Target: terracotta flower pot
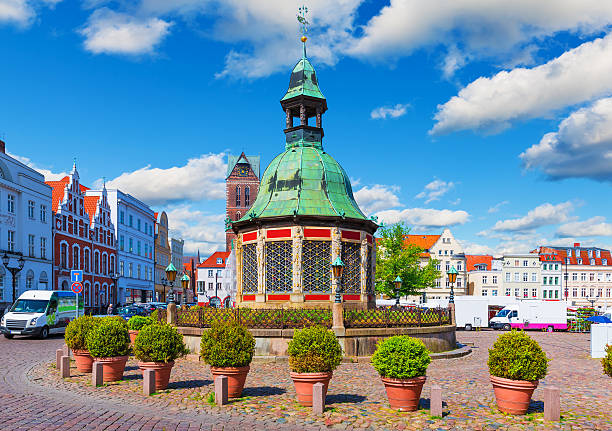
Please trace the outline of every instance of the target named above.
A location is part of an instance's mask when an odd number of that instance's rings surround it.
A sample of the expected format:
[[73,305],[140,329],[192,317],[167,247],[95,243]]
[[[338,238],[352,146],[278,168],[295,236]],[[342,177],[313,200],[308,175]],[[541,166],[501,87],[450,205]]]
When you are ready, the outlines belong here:
[[134,346],[135,341],[137,334],[138,336],[139,331],[135,330],[129,330],[130,345]]
[[167,363],[161,362],[139,362],[138,365],[141,370],[151,369],[155,371],[155,384],[156,390],[162,390],[167,388],[169,381],[172,369],[175,363],[176,362],[172,361]]
[[211,367],[211,372],[214,380],[216,376],[226,376],[228,379],[228,398],[237,398],[241,396],[242,392],[250,366],[240,367]]
[[299,403],[303,406],[312,406],[313,385],[317,383],[323,383],[324,386],[323,391],[323,398],[325,398],[328,388],[329,382],[333,376],[333,372],[305,373],[299,373],[291,372],[290,375],[293,381]]
[[401,411],[416,411],[418,408],[421,394],[423,386],[426,380],[426,375],[407,379],[400,379],[381,377],[382,382],[385,386],[389,403],[392,409],[397,409]]
[[88,350],[72,350],[78,372],[89,373],[92,373],[93,358],[90,354]]
[[123,356],[104,358],[96,358],[96,361],[102,363],[103,367],[103,381],[106,382],[118,381],[123,379],[123,375],[128,356]]
[[527,412],[533,392],[538,385],[538,381],[513,380],[490,375],[490,377],[499,410],[506,413],[518,415],[523,415]]

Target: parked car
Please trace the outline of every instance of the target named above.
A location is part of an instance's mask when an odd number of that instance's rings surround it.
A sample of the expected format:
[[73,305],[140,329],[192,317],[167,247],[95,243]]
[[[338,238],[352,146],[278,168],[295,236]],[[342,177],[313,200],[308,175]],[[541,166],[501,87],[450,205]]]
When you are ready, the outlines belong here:
[[126,321],[130,319],[132,317],[136,315],[140,315],[142,316],[147,315],[147,313],[143,308],[132,305],[131,306],[127,306],[119,308],[118,313],[118,315],[125,319]]

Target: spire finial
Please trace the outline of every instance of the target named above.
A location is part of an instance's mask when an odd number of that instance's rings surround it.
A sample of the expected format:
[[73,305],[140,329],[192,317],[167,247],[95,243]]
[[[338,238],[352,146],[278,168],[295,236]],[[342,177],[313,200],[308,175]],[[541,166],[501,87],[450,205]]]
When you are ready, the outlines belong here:
[[106,183],[106,178],[107,177],[103,176],[103,189],[107,188],[106,187],[105,185]]
[[310,24],[306,17],[308,13],[308,8],[304,5],[298,9],[297,19],[300,24],[300,30],[302,34],[301,40],[303,44],[303,58],[307,58],[306,51],[306,44],[307,38],[306,34],[308,30],[308,27]]

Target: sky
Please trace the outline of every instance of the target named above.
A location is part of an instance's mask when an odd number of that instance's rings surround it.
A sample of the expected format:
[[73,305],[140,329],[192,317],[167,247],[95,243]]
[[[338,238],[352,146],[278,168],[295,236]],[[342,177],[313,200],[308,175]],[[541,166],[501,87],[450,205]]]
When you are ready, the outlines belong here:
[[[356,198],[363,211],[385,223],[405,222],[416,233],[437,233],[448,226],[469,254],[527,252],[541,245],[568,245],[578,241],[584,246],[612,247],[611,184],[612,166],[612,2],[597,0],[428,0],[308,0],[308,52],[329,107],[323,119],[325,149],[344,167],[351,179]],[[228,154],[260,155],[264,167],[284,148],[284,115],[279,103],[287,88],[291,70],[301,56],[300,29],[295,15],[302,2],[290,0],[0,0],[0,138],[6,142],[8,152],[53,179],[66,175],[76,157],[82,184],[97,187],[104,181],[143,200],[156,210],[167,210],[172,235],[185,238],[185,252],[206,255],[224,247],[225,171]]]

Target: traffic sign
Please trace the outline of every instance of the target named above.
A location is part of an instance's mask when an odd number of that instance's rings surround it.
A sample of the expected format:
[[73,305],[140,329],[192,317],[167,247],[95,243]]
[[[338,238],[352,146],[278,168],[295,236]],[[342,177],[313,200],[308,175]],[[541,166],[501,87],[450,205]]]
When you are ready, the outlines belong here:
[[81,270],[71,270],[71,282],[76,283],[74,282],[82,283],[83,281],[83,271]]
[[83,287],[82,283],[78,282],[73,282],[71,286],[72,291],[76,294],[78,294],[82,292],[83,291]]

